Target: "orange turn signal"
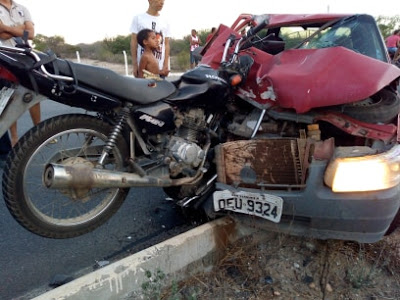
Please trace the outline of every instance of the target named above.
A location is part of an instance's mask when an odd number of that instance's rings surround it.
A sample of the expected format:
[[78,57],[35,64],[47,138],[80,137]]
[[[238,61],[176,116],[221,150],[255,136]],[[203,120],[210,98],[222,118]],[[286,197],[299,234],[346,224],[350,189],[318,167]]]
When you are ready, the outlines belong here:
[[242,81],[242,76],[240,75],[234,75],[230,77],[230,82],[231,86],[235,86],[241,83]]

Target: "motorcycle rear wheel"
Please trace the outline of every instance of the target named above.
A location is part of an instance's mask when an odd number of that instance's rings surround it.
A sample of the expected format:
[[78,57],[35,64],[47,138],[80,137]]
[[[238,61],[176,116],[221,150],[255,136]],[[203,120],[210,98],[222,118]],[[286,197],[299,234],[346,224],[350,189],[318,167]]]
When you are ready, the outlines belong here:
[[[129,189],[114,188],[100,189],[81,189],[77,190],[69,189],[62,190],[54,189],[48,189],[43,183],[43,174],[45,167],[48,163],[54,163],[61,164],[66,163],[73,164],[77,157],[82,161],[95,164],[99,158],[104,145],[111,130],[111,126],[94,117],[86,115],[65,115],[55,117],[44,122],[33,128],[22,137],[15,147],[7,162],[7,166],[3,174],[3,193],[6,204],[13,217],[26,229],[40,236],[59,239],[75,237],[91,231],[103,224],[116,212],[126,198]],[[122,170],[124,166],[123,162],[128,153],[126,143],[121,137],[118,141],[105,165],[105,169]]]

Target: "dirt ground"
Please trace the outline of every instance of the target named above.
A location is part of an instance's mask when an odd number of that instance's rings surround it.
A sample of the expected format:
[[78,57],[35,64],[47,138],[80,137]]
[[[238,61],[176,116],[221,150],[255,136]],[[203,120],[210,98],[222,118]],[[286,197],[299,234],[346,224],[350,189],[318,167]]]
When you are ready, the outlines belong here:
[[[112,70],[119,74],[124,75],[131,75],[132,73],[132,65],[128,63],[127,70],[124,64],[119,64],[102,61],[94,60],[90,59],[82,58],[80,62],[81,63],[107,68]],[[171,71],[170,76],[170,77],[175,75],[174,71]],[[76,59],[72,59],[72,61],[77,62],[77,60]]]
[[[102,61],[95,60],[91,59],[82,58],[79,63],[86,64],[101,67],[107,68],[112,70],[122,75],[126,75],[126,69],[124,64],[119,64]],[[132,66],[130,65],[128,65],[128,74],[132,73]],[[77,62],[77,60],[76,59],[72,59],[72,61]]]
[[296,237],[274,233],[262,233],[244,238],[229,246],[225,254],[211,272],[196,275],[184,281],[176,283],[163,292],[160,299],[189,299],[194,300],[225,299],[229,300],[244,299],[280,299],[307,300],[311,299],[338,300],[357,300],[400,299],[400,228],[391,235],[376,243],[366,244],[333,240],[319,240]]

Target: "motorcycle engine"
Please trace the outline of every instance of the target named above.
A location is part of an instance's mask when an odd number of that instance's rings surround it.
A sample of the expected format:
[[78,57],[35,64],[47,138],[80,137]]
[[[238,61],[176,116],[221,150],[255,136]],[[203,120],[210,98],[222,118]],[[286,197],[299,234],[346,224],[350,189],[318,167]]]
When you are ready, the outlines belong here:
[[201,163],[205,156],[205,151],[198,145],[201,134],[206,126],[205,115],[203,109],[192,109],[187,112],[177,113],[175,123],[178,129],[176,135],[172,136],[168,144],[169,155],[168,153],[170,173],[172,177],[180,175],[178,174],[183,174],[187,176],[193,176],[197,170],[195,170]]

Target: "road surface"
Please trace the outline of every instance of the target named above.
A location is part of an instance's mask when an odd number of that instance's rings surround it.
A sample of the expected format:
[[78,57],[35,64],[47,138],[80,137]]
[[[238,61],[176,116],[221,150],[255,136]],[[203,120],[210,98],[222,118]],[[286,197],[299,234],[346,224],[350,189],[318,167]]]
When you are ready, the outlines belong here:
[[[42,293],[49,288],[49,283],[57,278],[75,278],[91,271],[100,264],[112,261],[145,248],[191,228],[181,214],[181,210],[165,199],[165,195],[161,188],[136,188],[131,190],[125,202],[117,213],[104,225],[92,232],[80,237],[64,240],[49,239],[34,235],[23,228],[12,218],[5,205],[1,193],[0,198],[0,300],[14,299],[29,299]],[[81,110],[68,107],[52,101],[41,102],[42,114],[42,119],[46,119],[52,116],[69,112],[80,112]],[[20,136],[33,125],[28,112],[18,120],[18,129]],[[1,177],[3,172],[0,170]]]

